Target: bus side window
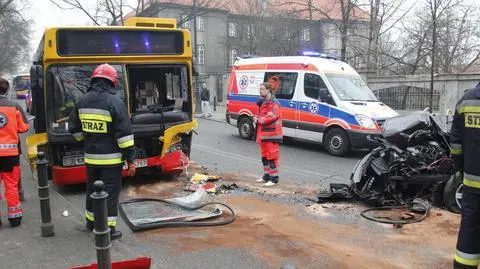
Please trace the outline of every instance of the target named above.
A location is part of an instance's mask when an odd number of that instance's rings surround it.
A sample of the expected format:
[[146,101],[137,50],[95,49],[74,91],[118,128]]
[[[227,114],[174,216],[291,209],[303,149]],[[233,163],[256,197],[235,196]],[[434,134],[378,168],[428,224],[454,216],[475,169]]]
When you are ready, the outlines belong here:
[[298,73],[294,72],[265,72],[264,82],[267,82],[271,77],[276,76],[280,79],[280,88],[276,94],[275,93],[276,98],[281,99],[291,100],[292,99],[294,94],[298,76]]

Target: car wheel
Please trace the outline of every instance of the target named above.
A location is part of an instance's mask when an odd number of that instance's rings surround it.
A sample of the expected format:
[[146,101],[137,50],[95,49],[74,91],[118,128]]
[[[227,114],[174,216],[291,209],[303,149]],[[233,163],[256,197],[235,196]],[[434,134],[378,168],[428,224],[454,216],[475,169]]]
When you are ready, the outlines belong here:
[[463,186],[463,175],[461,172],[457,172],[456,174],[451,177],[445,186],[443,197],[443,202],[447,209],[452,212],[460,214],[461,212],[461,205]]
[[254,127],[252,121],[249,117],[242,117],[238,124],[238,129],[240,137],[244,139],[251,139],[254,133]]
[[339,128],[333,128],[327,132],[325,137],[323,141],[324,146],[328,152],[330,154],[334,156],[343,156],[349,152],[350,150],[350,142],[347,133],[343,130]]

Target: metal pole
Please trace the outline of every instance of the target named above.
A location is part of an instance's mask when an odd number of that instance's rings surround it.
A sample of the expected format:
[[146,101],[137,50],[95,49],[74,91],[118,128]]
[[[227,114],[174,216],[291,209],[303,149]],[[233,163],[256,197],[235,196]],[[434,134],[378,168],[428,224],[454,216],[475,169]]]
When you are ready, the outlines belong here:
[[107,212],[107,200],[108,194],[104,190],[104,183],[99,180],[94,182],[93,188],[94,192],[90,196],[93,201],[93,212],[95,221],[94,222],[95,246],[97,253],[97,259],[98,269],[111,269],[111,262],[110,249],[111,245],[110,240],[110,229],[107,224],[108,213]]
[[[194,38],[193,47],[193,51],[194,59],[196,59],[195,64],[198,64],[198,60],[197,39],[197,0],[193,0],[193,6],[192,10],[193,20],[193,40]],[[194,79],[195,97],[195,113],[200,113],[201,111],[201,107],[200,92],[201,90],[198,84],[198,80],[196,76]]]
[[217,101],[217,99],[215,95],[214,97],[214,111],[216,111]]
[[38,193],[40,202],[41,218],[41,237],[47,237],[54,236],[54,226],[52,222],[51,214],[51,210],[49,200],[49,188],[47,167],[48,161],[47,161],[43,152],[38,152],[37,166],[38,188]]
[[434,84],[434,78],[436,54],[437,32],[437,0],[434,0],[433,6],[432,17],[433,21],[432,38],[432,52],[431,61],[432,59],[430,74],[430,98],[429,102],[430,112],[433,113],[434,111],[433,106]]

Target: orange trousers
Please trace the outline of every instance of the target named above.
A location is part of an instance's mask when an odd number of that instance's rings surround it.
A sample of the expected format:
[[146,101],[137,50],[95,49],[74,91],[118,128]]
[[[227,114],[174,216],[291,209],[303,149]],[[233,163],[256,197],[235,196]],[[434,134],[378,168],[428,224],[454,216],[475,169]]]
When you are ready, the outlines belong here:
[[[11,171],[0,171],[0,181],[3,181],[5,193],[4,193],[8,208],[7,215],[9,219],[13,219],[17,218],[22,217],[23,213],[20,202],[18,186],[20,177],[20,167],[21,166],[17,165],[12,167]],[[1,194],[0,197],[1,200]]]
[[278,184],[279,178],[279,142],[264,141],[260,141],[259,144],[261,152],[263,168],[264,168],[264,174],[263,179],[266,181],[272,181]]

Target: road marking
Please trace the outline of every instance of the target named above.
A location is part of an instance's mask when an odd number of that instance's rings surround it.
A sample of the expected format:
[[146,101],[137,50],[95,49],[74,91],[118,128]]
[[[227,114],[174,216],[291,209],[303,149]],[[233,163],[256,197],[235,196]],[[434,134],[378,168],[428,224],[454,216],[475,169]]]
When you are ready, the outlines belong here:
[[[193,144],[192,147],[198,150],[202,151],[216,154],[222,156],[227,157],[238,160],[245,161],[256,164],[258,164],[261,162],[259,158],[253,158],[243,155],[228,152],[220,150],[210,147]],[[322,180],[326,178],[331,178],[344,179],[346,178],[340,178],[341,175],[329,175],[312,171],[301,169],[296,168],[288,166],[281,166],[281,170],[289,170],[301,174],[311,176],[318,176],[323,178],[318,180]]]

